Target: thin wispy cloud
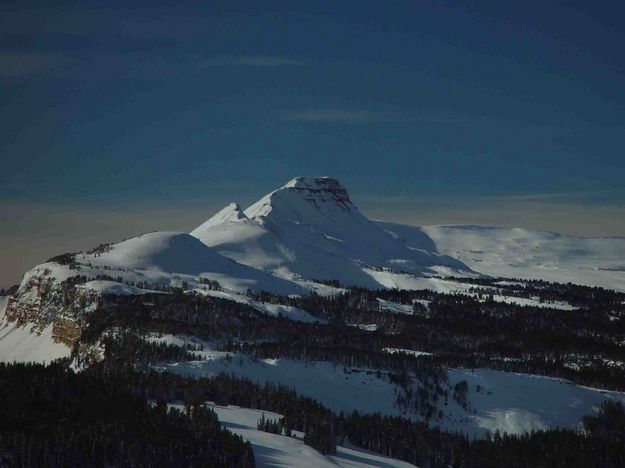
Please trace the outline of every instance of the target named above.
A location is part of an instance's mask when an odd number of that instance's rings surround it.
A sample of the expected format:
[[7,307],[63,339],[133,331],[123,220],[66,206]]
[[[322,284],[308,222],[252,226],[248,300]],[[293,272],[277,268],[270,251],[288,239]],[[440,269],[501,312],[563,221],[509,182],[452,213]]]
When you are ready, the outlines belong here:
[[549,193],[527,194],[505,195],[496,195],[483,197],[485,200],[505,202],[526,201],[535,201],[539,202],[544,201],[553,201],[584,197],[591,195],[593,193],[581,192],[569,192],[567,193]]
[[581,203],[591,206],[603,195],[607,195],[611,192],[603,190],[604,191],[579,191],[544,193],[511,194],[491,195],[469,195],[465,194],[459,195],[399,195],[377,194],[357,194],[358,198],[364,203],[378,206],[407,207],[439,205],[464,206],[474,204],[493,206],[497,205],[506,206],[513,204],[549,204],[554,205],[570,203]]
[[556,192],[538,193],[519,194],[499,195],[491,195],[479,196],[473,197],[489,202],[499,202],[503,203],[514,202],[533,202],[542,203],[578,202],[590,203],[599,200],[603,197],[616,194],[609,190],[585,190],[581,191]]
[[119,69],[119,76],[127,76],[136,78],[149,77],[188,72],[198,72],[205,69],[220,67],[286,67],[303,65],[304,61],[275,56],[239,56],[217,57],[194,56],[177,59],[131,51],[106,53],[92,53],[88,55],[67,54],[61,51],[11,50],[0,50],[0,78],[9,79],[21,79],[36,76],[60,76],[75,72],[79,65],[92,68],[104,67],[110,70]]
[[0,78],[22,78],[37,75],[57,73],[73,63],[73,61],[69,58],[60,54],[49,52],[25,51],[0,51]]
[[359,123],[382,122],[397,122],[402,121],[406,118],[402,114],[382,112],[355,110],[324,109],[322,110],[308,110],[296,112],[291,112],[283,114],[283,118],[294,121],[315,122],[338,123]]
[[299,66],[304,64],[304,61],[277,56],[257,55],[250,55],[246,56],[234,56],[212,57],[194,57],[197,68],[224,67],[269,67],[292,66]]
[[466,122],[466,119],[414,114],[399,112],[390,112],[367,110],[331,109],[310,109],[302,111],[286,112],[281,115],[284,120],[317,123],[333,123],[356,124],[379,123],[418,122],[427,123],[442,123],[440,124]]

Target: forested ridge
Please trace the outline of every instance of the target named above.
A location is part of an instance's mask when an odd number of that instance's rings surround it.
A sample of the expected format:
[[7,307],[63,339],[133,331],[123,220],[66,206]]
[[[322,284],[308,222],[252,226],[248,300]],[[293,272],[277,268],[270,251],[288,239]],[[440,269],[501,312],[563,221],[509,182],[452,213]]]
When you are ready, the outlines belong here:
[[[61,363],[49,366],[17,364],[0,366],[1,391],[0,459],[3,466],[158,466],[253,466],[254,462],[250,446],[220,427],[216,417],[203,403],[230,404],[276,412],[285,415],[278,423],[260,428],[287,435],[296,430],[306,432],[305,442],[323,453],[334,454],[337,445],[347,441],[358,446],[426,467],[581,466],[619,467],[625,462],[625,410],[620,403],[606,402],[597,416],[585,417],[582,431],[552,430],[517,436],[494,434],[492,438],[472,440],[458,433],[449,433],[403,418],[360,413],[336,414],[310,398],[298,396],[291,388],[272,384],[258,385],[248,380],[221,375],[211,378],[190,379],[167,373],[134,371],[129,367],[106,361],[84,372],[76,374]],[[167,410],[167,403],[177,403],[184,407],[184,411]]]
[[[492,300],[494,280],[483,279],[471,294],[445,294],[423,291],[349,289],[344,293],[327,297],[315,294],[299,297],[289,297],[250,292],[251,297],[262,302],[284,304],[300,308],[330,323],[324,324],[301,323],[283,318],[267,317],[248,305],[216,298],[184,293],[180,290],[174,293],[139,296],[114,296],[108,299],[103,313],[91,314],[81,341],[97,340],[103,331],[111,327],[124,327],[138,330],[191,334],[215,342],[225,350],[237,350],[259,356],[319,360],[336,360],[349,364],[358,361],[385,361],[380,367],[388,367],[396,359],[382,356],[380,350],[388,347],[430,352],[429,366],[468,367],[483,367],[506,371],[562,377],[584,385],[625,391],[625,294],[597,288],[532,281],[520,286],[498,286],[498,292],[513,297],[531,297],[545,303],[541,306],[520,305]],[[412,313],[394,313],[383,309],[379,299],[409,307]],[[568,295],[572,298],[567,303],[578,308],[568,311],[549,306],[549,300],[561,300]],[[359,324],[375,325],[375,330],[360,330]]]
[[134,386],[122,384],[114,377],[91,372],[76,374],[61,362],[47,367],[26,364],[0,365],[0,466],[58,467],[111,466],[222,466],[254,466],[254,460],[250,445],[221,427],[215,414],[205,408],[197,407],[185,413],[168,409],[166,400],[159,400],[152,404],[138,393]]
[[[251,446],[221,427],[206,402],[272,411],[284,415],[280,421],[258,425],[261,430],[288,435],[297,430],[306,433],[303,442],[329,455],[345,442],[425,467],[538,466],[624,466],[625,414],[620,403],[606,403],[597,416],[588,415],[579,430],[547,430],[520,436],[495,433],[479,441],[435,428],[426,423],[436,419],[436,400],[452,400],[468,408],[466,382],[449,383],[447,367],[480,367],[561,377],[586,385],[625,390],[625,295],[602,289],[531,281],[504,287],[489,279],[480,279],[466,293],[443,294],[426,291],[348,289],[333,296],[288,297],[248,292],[250,299],[264,303],[286,304],[318,316],[320,323],[305,323],[264,315],[251,306],[173,288],[165,294],[106,296],[93,313],[86,315],[71,357],[47,367],[21,364],[0,366],[0,464],[7,466],[84,466],[88,459],[90,466],[253,466]],[[342,366],[347,374],[357,368],[393,383],[399,390],[394,404],[413,408],[424,422],[376,414],[334,412],[311,398],[299,396],[289,387],[273,384],[259,385],[246,379],[223,375],[194,379],[155,370],[153,365],[197,360],[197,344],[178,345],[151,341],[150,337],[164,334],[195,337],[220,351],[257,359],[280,358],[306,362],[323,361]],[[494,294],[531,299],[541,305],[517,305],[495,300]],[[84,359],[84,350],[97,345],[104,351],[99,362]],[[422,356],[387,352],[388,347],[430,353]],[[402,305],[402,314],[384,309],[384,303]],[[575,309],[562,311],[553,301],[564,301]],[[170,404],[182,405],[184,412],[167,409]],[[78,364],[81,373],[70,370]]]

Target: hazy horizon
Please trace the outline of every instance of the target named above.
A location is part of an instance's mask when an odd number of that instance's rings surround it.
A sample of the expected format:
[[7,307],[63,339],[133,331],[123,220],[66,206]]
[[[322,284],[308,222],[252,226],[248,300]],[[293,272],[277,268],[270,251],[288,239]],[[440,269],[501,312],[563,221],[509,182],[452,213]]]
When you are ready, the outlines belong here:
[[[165,230],[189,232],[232,201],[239,203],[245,208],[278,185],[253,195],[251,189],[240,196],[241,190],[234,192],[224,189],[224,196],[203,200],[190,200],[186,203],[176,204],[167,201],[103,203],[46,203],[27,201],[0,202],[0,216],[7,221],[0,225],[0,256],[3,260],[0,272],[0,288],[5,288],[17,283],[28,269],[58,254],[89,249],[101,243],[115,242],[147,232]],[[550,194],[526,196],[516,195],[496,197],[416,197],[354,193],[347,187],[354,203],[368,218],[419,226],[438,224],[479,225],[497,227],[517,227],[543,230],[586,237],[625,237],[625,205],[609,204],[591,199],[590,194]]]

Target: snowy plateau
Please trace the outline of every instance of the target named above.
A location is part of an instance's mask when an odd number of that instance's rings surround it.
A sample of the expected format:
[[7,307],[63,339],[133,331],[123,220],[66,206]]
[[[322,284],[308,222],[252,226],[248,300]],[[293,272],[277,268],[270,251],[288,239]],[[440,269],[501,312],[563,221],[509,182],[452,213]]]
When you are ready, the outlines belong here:
[[[601,288],[625,293],[625,238],[584,238],[524,229],[448,225],[417,227],[367,219],[353,204],[346,189],[337,180],[327,177],[297,177],[245,209],[233,202],[190,232],[152,232],[83,252],[58,256],[27,271],[14,295],[0,296],[0,362],[25,361],[47,363],[59,358],[73,358],[75,369],[102,358],[104,352],[96,345],[80,351],[89,355],[76,364],[76,345],[92,315],[106,313],[108,307],[127,298],[152,298],[175,293],[234,304],[276,320],[286,319],[313,327],[327,327],[330,320],[313,311],[288,303],[287,299],[310,296],[336,297],[355,287],[370,290],[427,290],[437,294],[457,294],[480,300],[487,300],[522,307],[574,312],[578,307],[561,298],[546,299],[514,293],[514,287],[533,280]],[[588,387],[559,378],[480,368],[445,368],[450,388],[463,381],[468,383],[468,405],[451,399],[428,424],[478,438],[495,431],[519,434],[540,429],[577,427],[585,415],[592,414],[606,398],[625,401],[624,393]],[[336,411],[357,411],[423,420],[422,416],[397,405],[398,386],[379,369],[289,358],[259,359],[238,351],[224,351],[218,344],[187,333],[151,333],[145,341],[191,349],[192,359],[154,364],[152,368],[194,378],[227,373],[263,384],[269,382],[284,384]],[[260,415],[279,418],[269,411],[213,405],[222,424],[252,443],[259,466],[411,466],[349,445],[339,447],[335,456],[324,456],[302,443],[301,436],[289,438],[256,430]],[[405,304],[378,297],[375,311],[399,318],[427,310],[432,299],[419,299]],[[406,349],[388,346],[377,350],[383,354],[429,360],[436,354],[427,349]],[[378,334],[376,323],[344,323],[356,332]],[[287,298],[282,302],[271,299],[275,296]]]

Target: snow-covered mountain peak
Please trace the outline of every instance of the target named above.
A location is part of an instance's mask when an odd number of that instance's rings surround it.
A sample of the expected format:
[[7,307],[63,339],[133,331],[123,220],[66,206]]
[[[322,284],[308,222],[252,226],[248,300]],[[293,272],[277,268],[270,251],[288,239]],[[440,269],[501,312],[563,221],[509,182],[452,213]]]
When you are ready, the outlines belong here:
[[245,214],[250,218],[263,223],[271,217],[278,215],[285,215],[292,219],[317,211],[327,212],[332,211],[356,211],[346,190],[337,179],[326,177],[297,177],[290,180],[287,184],[265,196],[245,210]]
[[347,285],[362,285],[374,288],[388,284],[373,277],[371,271],[391,270],[400,275],[421,275],[441,274],[443,268],[446,274],[473,274],[463,263],[433,252],[410,248],[361,214],[351,201],[347,191],[338,180],[328,177],[297,177],[278,189],[266,195],[245,210],[246,220],[213,224],[210,220],[190,233],[221,254],[245,265],[272,272],[281,277],[291,279],[336,279]]
[[349,199],[346,190],[338,180],[334,178],[325,176],[321,177],[296,177],[292,179],[283,186],[284,189],[292,188],[297,189],[304,189],[310,191],[322,191],[331,192],[338,195],[339,194],[344,195]]

